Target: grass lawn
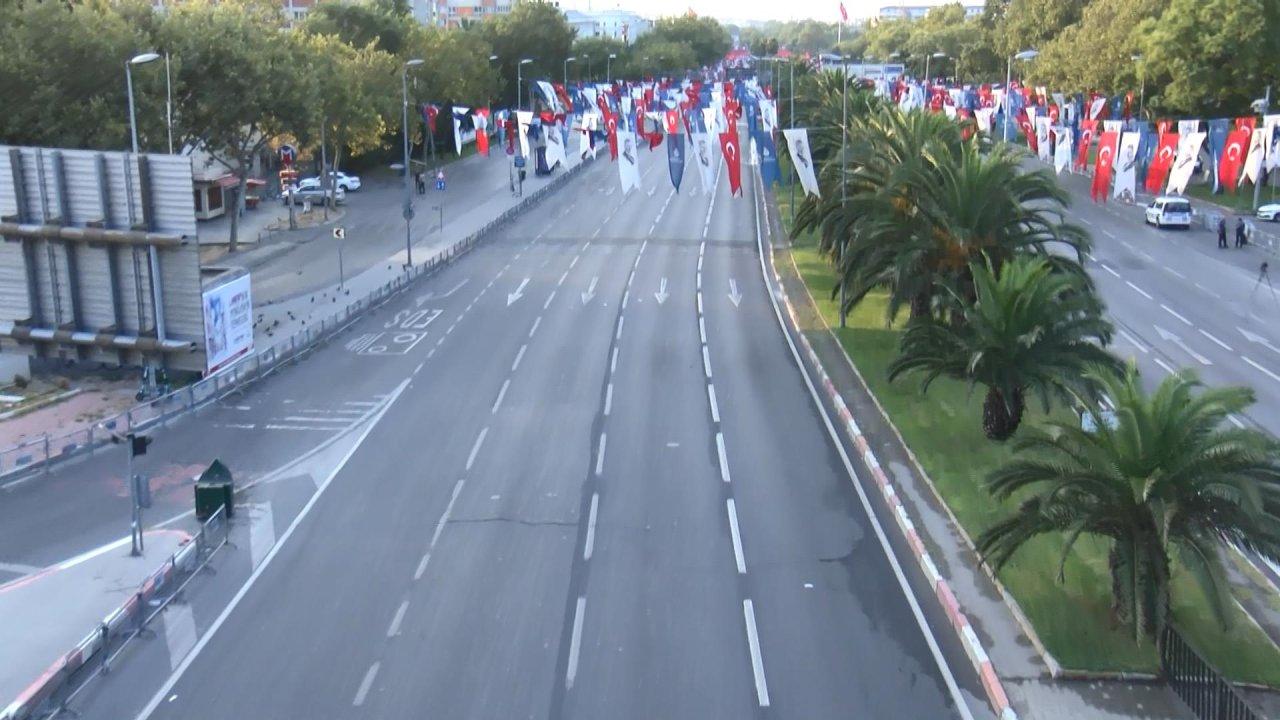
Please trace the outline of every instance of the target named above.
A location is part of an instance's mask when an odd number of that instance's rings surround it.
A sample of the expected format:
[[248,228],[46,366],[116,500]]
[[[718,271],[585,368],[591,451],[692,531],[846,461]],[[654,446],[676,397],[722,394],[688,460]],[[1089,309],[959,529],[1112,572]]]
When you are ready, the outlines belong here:
[[[918,380],[908,378],[890,385],[885,370],[896,353],[899,330],[885,325],[885,294],[869,296],[847,319],[848,328],[838,329],[838,309],[830,297],[833,281],[829,263],[818,254],[811,237],[799,239],[793,249],[794,260],[829,325],[934,482],[937,488],[972,538],[1016,508],[1016,502],[998,503],[980,486],[985,475],[1011,457],[1009,446],[987,441],[980,428],[982,388],[970,392],[964,383],[943,379],[936,381],[927,396],[920,394]],[[1079,541],[1064,567],[1065,581],[1057,582],[1061,537],[1043,537],[1025,546],[1000,576],[1029,618],[1046,647],[1065,668],[1086,671],[1155,672],[1157,661],[1153,645],[1138,645],[1124,628],[1112,627],[1105,541],[1086,538]],[[1204,607],[1204,601],[1189,577],[1177,571],[1174,590],[1175,615],[1184,634],[1231,678],[1280,687],[1280,650],[1237,609],[1230,630],[1222,630]],[[1038,404],[1029,407],[1024,423],[1035,423],[1047,417]],[[778,196],[784,221],[790,218],[785,193]],[[808,328],[807,333],[827,332],[824,328]],[[1059,409],[1051,411],[1060,416],[1070,411]]]
[[[1224,192],[1214,195],[1211,186],[1206,184],[1189,184],[1186,190],[1187,196],[1224,207],[1233,212],[1250,216],[1254,215],[1253,204],[1253,185],[1245,185],[1234,193]],[[1267,204],[1275,201],[1276,189],[1272,187],[1264,187],[1260,196],[1261,204]]]

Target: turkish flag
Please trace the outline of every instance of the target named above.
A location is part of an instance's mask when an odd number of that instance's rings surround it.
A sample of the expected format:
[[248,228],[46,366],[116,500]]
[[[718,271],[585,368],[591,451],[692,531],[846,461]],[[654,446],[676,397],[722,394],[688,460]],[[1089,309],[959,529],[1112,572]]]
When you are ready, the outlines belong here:
[[1029,147],[1033,153],[1038,152],[1036,134],[1032,121],[1024,110],[1020,110],[1017,116],[1017,123],[1022,132],[1027,140]]
[[1176,157],[1179,137],[1177,133],[1164,132],[1160,134],[1157,149],[1149,167],[1146,179],[1146,189],[1153,194],[1159,194],[1161,189],[1165,186],[1166,179]]
[[606,113],[605,120],[608,142],[610,150],[611,160],[616,161],[618,156],[617,121],[617,116],[612,113]]
[[719,133],[723,156],[725,160],[728,173],[731,195],[741,194],[741,155],[739,143],[736,133],[727,133]]
[[1250,142],[1251,130],[1247,129],[1237,129],[1229,132],[1219,163],[1219,180],[1226,189],[1232,192],[1236,190],[1239,173],[1243,166],[1245,154]]
[[665,129],[668,135],[678,134],[680,125],[680,112],[677,110],[666,110],[664,114]]
[[480,155],[488,157],[489,153],[489,148],[488,125],[490,114],[489,108],[477,108],[474,112],[476,132],[476,138],[477,150]]
[[1096,202],[1100,198],[1105,202],[1111,179],[1112,170],[1120,134],[1116,132],[1105,132],[1100,135],[1096,159],[1095,172],[1091,189],[1091,197]]
[[1239,117],[1235,119],[1235,125],[1237,130],[1246,130],[1251,133],[1256,127],[1256,117],[1250,116],[1245,117]]
[[1094,120],[1082,120],[1080,124],[1080,130],[1079,147],[1075,167],[1076,171],[1083,171],[1087,169],[1088,163],[1088,154],[1094,134],[1096,133],[1098,121]]
[[1162,136],[1169,133],[1172,128],[1172,120],[1167,119],[1163,119],[1156,122],[1157,133]]

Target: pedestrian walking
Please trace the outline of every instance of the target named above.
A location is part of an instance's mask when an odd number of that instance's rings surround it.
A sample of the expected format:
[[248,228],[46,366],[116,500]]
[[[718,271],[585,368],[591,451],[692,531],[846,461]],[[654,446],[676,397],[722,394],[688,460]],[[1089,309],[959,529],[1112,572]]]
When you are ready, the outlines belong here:
[[423,172],[417,172],[415,175],[415,184],[416,190],[419,195],[425,195],[426,191],[426,184]]
[[1235,246],[1237,249],[1242,248],[1247,244],[1246,231],[1245,223],[1243,217],[1238,217],[1237,224],[1235,230]]
[[1225,218],[1220,218],[1217,226],[1218,242],[1218,248],[1228,248],[1227,239]]
[[445,174],[443,168],[437,169],[436,178],[436,189],[439,191],[445,191]]

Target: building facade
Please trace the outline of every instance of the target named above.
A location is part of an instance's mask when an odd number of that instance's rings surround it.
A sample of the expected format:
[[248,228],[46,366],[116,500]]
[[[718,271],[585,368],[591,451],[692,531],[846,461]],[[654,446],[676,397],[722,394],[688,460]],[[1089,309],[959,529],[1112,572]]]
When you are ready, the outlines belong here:
[[568,23],[576,32],[578,37],[606,37],[624,41],[629,44],[653,28],[653,21],[642,17],[635,12],[619,9],[592,11],[566,10],[565,15]]
[[[877,17],[878,20],[890,20],[903,19],[914,20],[923,18],[930,11],[941,6],[937,5],[890,5],[880,7]],[[963,3],[966,18],[981,15],[984,9],[984,5]]]
[[509,13],[517,0],[412,0],[413,15],[418,22],[425,25],[434,25],[442,27],[456,28],[472,22],[479,22],[488,17]]

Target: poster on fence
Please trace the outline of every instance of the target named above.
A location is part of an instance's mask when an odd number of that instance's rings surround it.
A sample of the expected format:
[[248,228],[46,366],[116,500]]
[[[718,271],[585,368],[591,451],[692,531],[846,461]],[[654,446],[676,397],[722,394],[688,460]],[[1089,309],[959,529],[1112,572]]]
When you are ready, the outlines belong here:
[[206,347],[206,376],[213,374],[253,352],[254,343],[250,274],[246,273],[204,291],[202,301]]

